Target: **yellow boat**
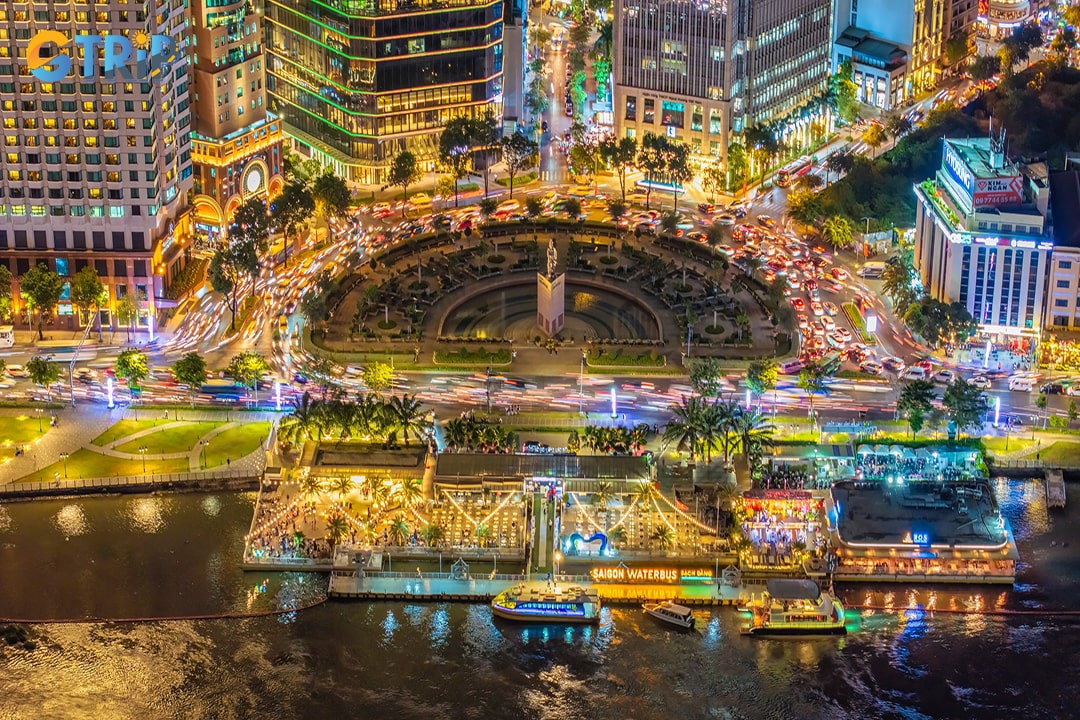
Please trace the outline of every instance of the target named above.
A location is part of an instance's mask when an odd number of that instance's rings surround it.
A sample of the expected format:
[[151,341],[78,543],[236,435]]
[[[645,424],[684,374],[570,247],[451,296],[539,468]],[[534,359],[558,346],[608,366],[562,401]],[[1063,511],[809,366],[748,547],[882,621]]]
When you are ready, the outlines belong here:
[[577,586],[572,586],[548,588],[543,586],[528,586],[521,584],[500,592],[491,602],[494,616],[509,620],[528,622],[567,623],[595,623],[599,621],[601,605],[599,597],[595,591]]

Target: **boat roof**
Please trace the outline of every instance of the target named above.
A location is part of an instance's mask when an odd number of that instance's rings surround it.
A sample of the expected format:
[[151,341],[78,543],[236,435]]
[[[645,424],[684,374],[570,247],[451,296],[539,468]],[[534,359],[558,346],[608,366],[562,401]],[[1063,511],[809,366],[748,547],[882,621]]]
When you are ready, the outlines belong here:
[[682,617],[689,617],[693,612],[687,607],[672,603],[662,603],[659,608],[674,615]]
[[805,599],[814,600],[820,598],[820,589],[814,581],[809,579],[768,579],[766,585],[769,595],[775,599],[784,600],[801,600]]

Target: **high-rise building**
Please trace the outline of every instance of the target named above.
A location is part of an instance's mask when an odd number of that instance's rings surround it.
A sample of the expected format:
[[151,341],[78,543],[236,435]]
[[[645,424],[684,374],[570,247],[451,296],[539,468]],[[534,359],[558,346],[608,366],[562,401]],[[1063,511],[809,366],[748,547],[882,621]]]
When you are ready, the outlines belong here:
[[972,32],[976,14],[973,0],[836,0],[834,12],[834,68],[845,59],[851,59],[858,100],[888,110],[902,104],[921,90],[935,86],[949,65],[946,50],[949,38]]
[[1046,327],[1060,330],[1080,328],[1080,172],[1072,169],[1050,175],[1050,201],[1052,232],[1054,248],[1047,293]]
[[[0,156],[0,259],[18,280],[32,265],[43,263],[67,279],[87,265],[95,267],[108,289],[108,307],[101,311],[104,326],[117,325],[112,309],[120,297],[135,295],[138,327],[150,325],[165,287],[183,264],[188,237],[186,206],[191,179],[189,80],[184,33],[186,18],[183,0],[157,3],[108,0],[93,3],[52,1],[30,4],[5,0],[0,3],[0,118],[4,146]],[[108,42],[108,35],[125,35],[136,49],[163,46],[159,38],[170,37],[174,57],[145,76],[136,64],[119,57],[120,71],[106,68],[105,45],[116,61],[117,44]],[[31,60],[42,57],[47,65],[34,69],[62,71],[64,57],[71,59],[68,71],[46,82],[31,72]],[[76,327],[67,288],[57,311],[62,326]],[[16,311],[26,309],[16,289]]]
[[283,117],[285,131],[300,152],[315,157],[352,182],[377,185],[385,182],[387,169],[394,156],[405,149],[411,151],[429,168],[435,161],[440,130],[451,116],[492,112],[502,122],[504,0],[302,0],[296,2],[269,2],[266,7],[268,62],[268,86],[272,110]]
[[1016,165],[1005,156],[1003,138],[944,139],[942,165],[934,177],[914,187],[918,202],[915,232],[915,263],[927,293],[940,301],[961,303],[972,315],[984,335],[999,339],[1022,337],[1032,341],[1043,325],[1044,301],[1053,245],[1048,224],[1049,187],[1045,164]]
[[190,52],[193,83],[192,104],[193,118],[192,145],[194,168],[193,205],[195,229],[198,234],[212,239],[224,229],[235,210],[248,198],[273,196],[279,193],[283,184],[281,120],[268,111],[265,84],[262,17],[247,0],[193,0],[189,10],[193,28]]
[[617,135],[665,134],[689,144],[699,160],[711,155],[726,163],[729,137],[751,126],[789,119],[791,129],[805,126],[807,117],[797,117],[795,111],[825,92],[829,69],[831,33],[830,0],[723,0],[700,2],[681,0],[616,0],[614,14],[614,116]]
[[989,35],[994,38],[1007,36],[1017,27],[1033,20],[1035,16],[1035,7],[1038,3],[1034,3],[1030,0],[979,0],[978,21]]

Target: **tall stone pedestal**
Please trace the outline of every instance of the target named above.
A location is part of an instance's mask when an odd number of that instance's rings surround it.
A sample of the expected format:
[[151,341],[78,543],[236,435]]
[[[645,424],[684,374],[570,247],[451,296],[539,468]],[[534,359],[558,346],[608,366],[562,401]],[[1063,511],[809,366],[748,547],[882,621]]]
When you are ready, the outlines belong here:
[[555,336],[563,329],[565,322],[565,274],[549,277],[542,273],[537,273],[537,323],[542,331],[550,338]]

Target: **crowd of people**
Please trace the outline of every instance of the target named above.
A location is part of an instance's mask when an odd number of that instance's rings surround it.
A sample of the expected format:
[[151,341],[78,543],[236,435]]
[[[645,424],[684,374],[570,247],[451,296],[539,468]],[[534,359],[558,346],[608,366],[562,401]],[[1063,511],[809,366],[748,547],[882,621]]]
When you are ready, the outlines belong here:
[[821,475],[810,474],[804,471],[781,469],[776,469],[762,475],[759,482],[761,489],[786,490],[799,490],[822,489],[828,487],[828,481]]
[[314,501],[284,505],[278,497],[265,497],[259,504],[252,535],[247,538],[251,558],[318,558],[330,556],[330,544],[324,540],[316,538],[318,513]]

